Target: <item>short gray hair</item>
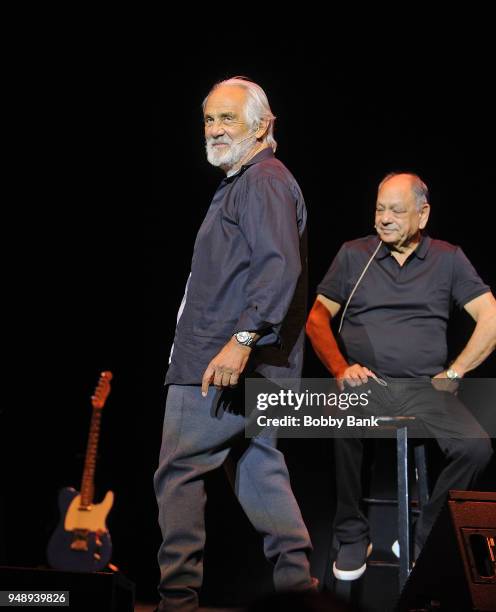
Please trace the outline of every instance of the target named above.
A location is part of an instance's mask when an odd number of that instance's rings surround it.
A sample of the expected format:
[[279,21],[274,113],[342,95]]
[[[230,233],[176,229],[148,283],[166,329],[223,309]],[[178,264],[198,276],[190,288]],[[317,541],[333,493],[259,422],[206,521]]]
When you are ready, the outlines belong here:
[[379,182],[378,192],[384,184],[393,177],[404,174],[412,178],[412,190],[414,194],[417,209],[419,213],[423,205],[429,203],[429,191],[426,185],[418,175],[410,172],[395,171],[388,174]]
[[270,145],[274,152],[276,151],[277,143],[274,137],[274,125],[276,117],[272,112],[269,105],[268,99],[263,89],[257,84],[246,77],[241,76],[237,76],[219,82],[214,85],[202,103],[203,110],[204,109],[209,95],[217,88],[224,85],[241,87],[247,91],[247,99],[245,107],[245,118],[250,129],[258,129],[258,126],[262,120],[268,120],[268,127],[262,140]]

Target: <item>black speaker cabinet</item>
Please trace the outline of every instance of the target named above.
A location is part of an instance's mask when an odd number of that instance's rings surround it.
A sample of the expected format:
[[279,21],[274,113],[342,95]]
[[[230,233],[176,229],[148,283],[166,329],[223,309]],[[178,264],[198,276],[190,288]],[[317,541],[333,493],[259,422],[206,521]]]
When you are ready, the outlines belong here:
[[447,503],[438,517],[400,596],[397,609],[402,612],[424,610],[439,610],[452,612],[483,611],[496,611],[496,492],[450,491]]
[[0,591],[14,590],[33,591],[69,591],[69,607],[60,607],[61,610],[92,612],[133,612],[134,606],[134,584],[120,573],[101,572],[89,573],[67,572],[48,569],[44,569],[0,566]]

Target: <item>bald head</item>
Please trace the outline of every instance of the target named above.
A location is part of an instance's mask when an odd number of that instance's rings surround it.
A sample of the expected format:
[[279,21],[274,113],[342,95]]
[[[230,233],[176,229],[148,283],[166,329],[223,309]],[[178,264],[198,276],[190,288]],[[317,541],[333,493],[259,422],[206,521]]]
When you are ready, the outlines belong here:
[[427,188],[417,175],[406,173],[395,173],[385,177],[379,185],[376,205],[375,224],[377,232],[382,241],[396,251],[408,252],[414,249],[420,240],[420,233],[425,227],[428,220],[430,208],[427,200],[428,194]]
[[395,185],[407,188],[408,187],[412,192],[415,199],[417,209],[420,213],[423,205],[429,202],[429,193],[426,185],[417,174],[409,173],[398,173],[391,173],[385,176],[379,184],[378,191],[380,191],[381,187],[387,182],[394,181]]

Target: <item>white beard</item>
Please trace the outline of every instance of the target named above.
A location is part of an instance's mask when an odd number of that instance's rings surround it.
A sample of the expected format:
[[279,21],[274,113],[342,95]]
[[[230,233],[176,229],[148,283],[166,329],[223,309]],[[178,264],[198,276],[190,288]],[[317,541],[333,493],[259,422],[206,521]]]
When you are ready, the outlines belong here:
[[[206,152],[209,163],[216,167],[220,167],[227,172],[235,166],[246,156],[255,145],[257,141],[256,135],[238,143],[236,143],[226,135],[221,139],[210,138],[206,140]],[[224,143],[230,146],[225,151],[217,151],[213,145],[216,143]]]

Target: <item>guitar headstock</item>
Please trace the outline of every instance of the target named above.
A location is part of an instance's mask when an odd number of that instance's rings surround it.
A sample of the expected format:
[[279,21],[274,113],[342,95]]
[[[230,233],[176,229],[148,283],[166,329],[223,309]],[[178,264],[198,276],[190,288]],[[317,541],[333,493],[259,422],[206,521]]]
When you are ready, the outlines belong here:
[[110,371],[105,371],[101,373],[99,381],[95,389],[94,394],[91,398],[93,408],[102,409],[104,406],[111,389],[110,382],[112,380],[113,376]]

